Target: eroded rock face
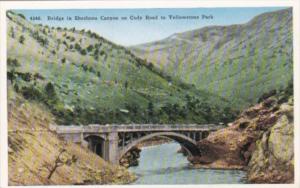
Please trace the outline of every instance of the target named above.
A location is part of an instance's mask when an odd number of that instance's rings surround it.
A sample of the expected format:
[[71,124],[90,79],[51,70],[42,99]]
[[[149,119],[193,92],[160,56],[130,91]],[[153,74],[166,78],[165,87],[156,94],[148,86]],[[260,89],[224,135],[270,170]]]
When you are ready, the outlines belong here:
[[244,169],[248,171],[248,178],[249,182],[258,183],[290,183],[294,181],[294,159],[293,132],[294,128],[293,119],[293,98],[289,96],[289,101],[280,100],[274,96],[266,99],[262,102],[244,111],[237,120],[230,124],[230,126],[212,133],[205,139],[198,142],[198,146],[201,152],[201,156],[190,157],[189,159],[195,166],[212,168],[235,169]]
[[253,152],[252,157],[249,163],[248,168],[248,181],[255,183],[293,183],[294,179],[294,155],[293,132],[294,128],[293,117],[293,108],[291,102],[281,105],[280,110],[282,114],[274,126],[267,131],[263,133],[262,139],[258,140],[256,144],[257,149]]

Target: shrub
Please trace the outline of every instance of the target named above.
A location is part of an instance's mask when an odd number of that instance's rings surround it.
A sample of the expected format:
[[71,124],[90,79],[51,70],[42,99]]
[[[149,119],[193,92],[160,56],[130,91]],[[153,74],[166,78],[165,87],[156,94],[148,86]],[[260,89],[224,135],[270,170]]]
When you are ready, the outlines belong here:
[[97,75],[100,79],[101,75],[101,72],[99,71],[97,71]]
[[48,82],[45,87],[46,94],[50,97],[52,97],[56,96],[54,85],[50,82]]
[[19,67],[20,65],[20,64],[17,59],[13,59],[9,58],[7,60],[7,64],[10,66],[15,67]]
[[82,49],[80,53],[82,54],[80,55],[86,55],[87,53],[85,49]]
[[81,51],[81,47],[77,42],[75,45],[75,49],[79,51]]
[[24,73],[18,72],[17,75],[21,77],[24,81],[29,82],[32,80],[32,74],[27,72],[28,73]]
[[7,72],[7,79],[11,81],[11,83],[15,80],[16,76],[15,77],[14,71],[10,72]]
[[12,26],[10,29],[10,36],[13,38],[15,38],[15,34],[14,29]]
[[101,49],[100,54],[102,56],[107,54],[102,50]]
[[90,52],[92,51],[94,47],[92,46],[94,45],[90,45],[87,47],[87,51]]
[[63,41],[63,43],[68,49],[68,45],[66,41]]
[[19,38],[19,42],[22,44],[24,44],[25,38],[22,34]]
[[20,91],[22,95],[23,95],[25,99],[33,100],[37,100],[41,101],[43,98],[43,96],[41,92],[33,86],[31,85],[32,86],[28,86],[22,87]]
[[64,63],[66,62],[66,58],[62,58],[61,63],[65,64]]

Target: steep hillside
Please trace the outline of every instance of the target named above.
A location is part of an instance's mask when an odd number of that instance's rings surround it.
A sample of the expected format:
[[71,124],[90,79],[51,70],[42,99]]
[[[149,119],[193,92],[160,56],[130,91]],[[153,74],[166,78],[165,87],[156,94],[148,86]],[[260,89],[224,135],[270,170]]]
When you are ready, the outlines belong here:
[[236,106],[242,108],[252,103],[255,103],[262,94],[271,90],[284,88],[293,77],[292,25],[292,8],[268,13],[257,16],[247,23],[239,25],[219,26],[210,26],[195,30],[175,34],[163,40],[131,47],[132,52],[138,56],[154,63],[154,66],[162,70],[171,76],[186,83],[194,84],[196,88],[216,94],[234,102]]
[[[53,123],[54,118],[49,111],[37,103],[29,102],[22,97],[15,93],[10,86],[8,92],[9,96],[8,103],[8,145],[9,149],[8,158],[8,167],[9,185],[61,185],[84,184],[128,184],[136,178],[124,168],[111,165],[104,161],[98,156],[90,151],[72,143],[67,143],[58,139],[57,135],[48,129],[49,123]],[[62,160],[57,164],[61,165],[52,174],[50,178],[48,178],[58,159]],[[61,153],[59,158],[59,153]]]
[[193,86],[175,80],[163,74],[159,70],[136,57],[128,50],[111,42],[92,32],[83,30],[79,31],[74,28],[58,28],[32,24],[25,19],[23,15],[8,10],[7,14],[8,26],[7,36],[8,40],[8,78],[16,92],[21,94],[26,99],[46,105],[55,116],[57,122],[62,124],[115,123],[146,123],[151,122],[155,123],[190,122],[198,123],[226,121],[232,118],[233,111],[229,102],[213,94],[197,89]]

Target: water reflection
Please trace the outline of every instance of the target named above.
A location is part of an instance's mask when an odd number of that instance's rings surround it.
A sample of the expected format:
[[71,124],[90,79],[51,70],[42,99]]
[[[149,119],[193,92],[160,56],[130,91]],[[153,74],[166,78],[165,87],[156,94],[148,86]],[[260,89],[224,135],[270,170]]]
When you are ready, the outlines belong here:
[[139,178],[134,184],[228,184],[245,183],[245,172],[237,170],[227,170],[205,169],[194,169],[189,167],[189,163],[186,158],[186,157],[181,154],[178,154],[177,151],[180,147],[180,145],[176,143],[168,143],[157,146],[148,147],[143,149],[141,153],[139,166],[129,168],[129,170],[137,174]]

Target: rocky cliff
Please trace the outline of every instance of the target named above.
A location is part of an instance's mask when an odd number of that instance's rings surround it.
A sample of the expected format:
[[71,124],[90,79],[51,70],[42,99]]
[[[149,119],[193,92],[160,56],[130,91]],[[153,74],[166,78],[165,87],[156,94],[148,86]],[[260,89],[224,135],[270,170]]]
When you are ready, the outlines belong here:
[[263,133],[262,138],[256,142],[256,148],[252,155],[251,159],[248,165],[248,181],[255,183],[293,183],[294,169],[294,147],[293,143],[294,139],[293,134],[294,127],[293,118],[293,102],[291,97],[288,103],[284,103],[280,108],[281,116],[278,118],[276,123],[270,129]]
[[247,170],[248,174],[247,178],[250,183],[289,183],[293,182],[294,176],[294,158],[293,135],[294,126],[293,119],[293,97],[291,94],[291,85],[289,89],[278,93],[274,91],[271,95],[265,95],[261,100],[262,102],[244,111],[237,120],[232,123],[226,128],[212,133],[205,139],[199,142],[198,146],[201,151],[202,155],[197,157],[189,158],[190,161],[198,167],[233,169],[243,169]]

